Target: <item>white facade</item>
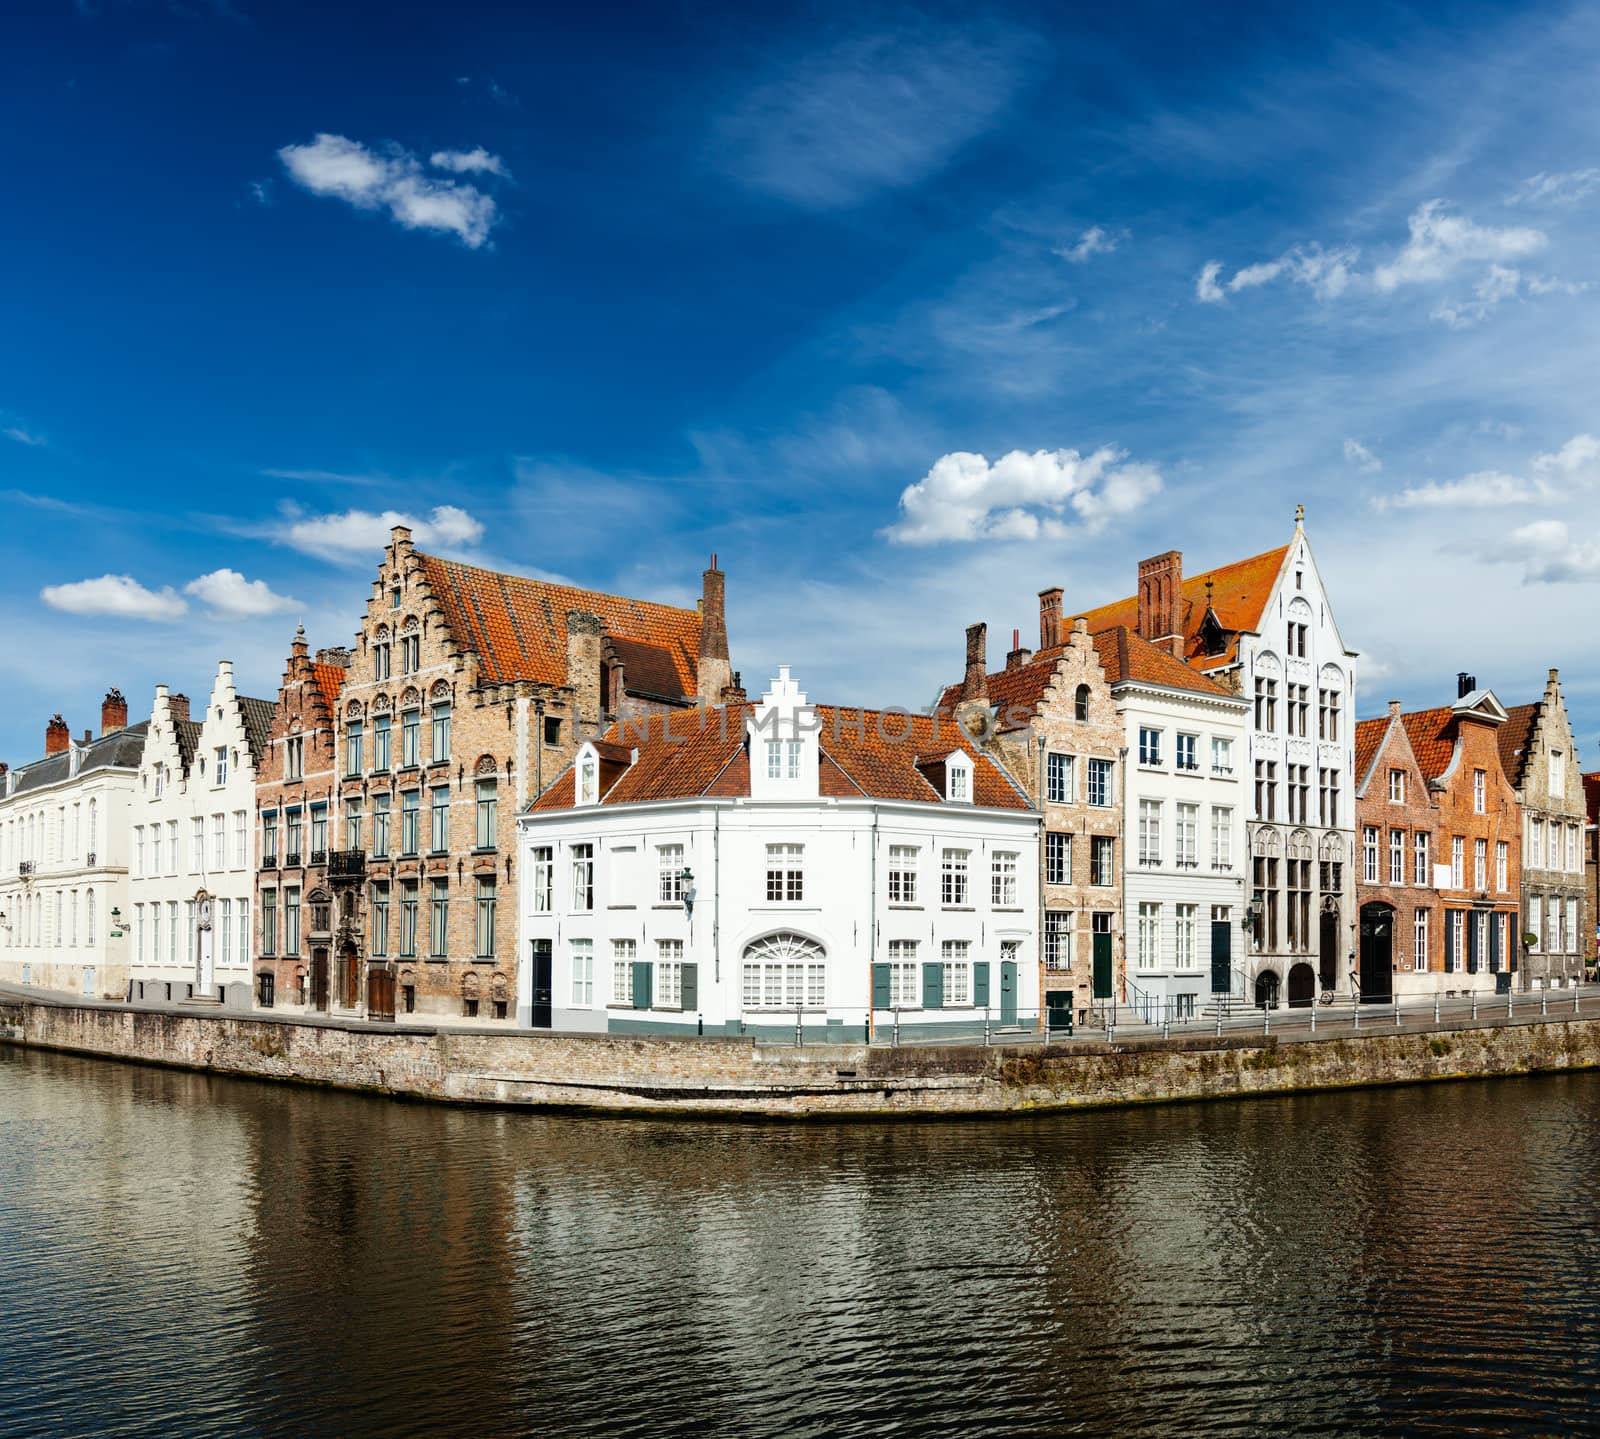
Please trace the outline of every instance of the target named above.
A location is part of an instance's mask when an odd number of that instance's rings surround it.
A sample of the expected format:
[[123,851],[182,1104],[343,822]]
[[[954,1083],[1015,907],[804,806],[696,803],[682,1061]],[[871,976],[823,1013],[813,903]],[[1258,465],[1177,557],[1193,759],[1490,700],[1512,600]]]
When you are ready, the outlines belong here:
[[[999,809],[930,793],[929,802],[820,793],[819,752],[828,748],[813,711],[784,669],[733,744],[749,751],[749,793],[595,803],[605,756],[592,743],[581,747],[575,765],[576,806],[524,814],[519,833],[521,932],[518,1021],[566,1030],[788,1035],[802,1022],[808,1038],[862,1039],[873,1028],[937,1026],[953,1034],[1038,1021],[1038,814],[1029,808]],[[958,749],[942,762],[941,780],[955,795],[974,795],[973,765],[993,763]],[[548,955],[549,1013],[543,1013],[542,957]]]
[[118,924],[127,912],[128,823],[141,731],[116,731],[97,740],[71,741],[67,750],[6,774],[0,790],[0,980],[94,998],[123,998],[128,981],[128,942]]
[[230,663],[222,661],[203,714],[191,719],[161,685],[157,688],[130,815],[130,875],[128,887],[131,998],[166,1001],[198,996],[247,1003],[250,995],[251,913],[255,860],[255,763]]
[[1125,905],[1128,1003],[1149,1020],[1194,1018],[1212,997],[1214,942],[1228,957],[1229,990],[1236,990],[1233,973],[1244,953],[1249,812],[1247,703],[1241,699],[1129,681],[1111,687],[1126,726]]

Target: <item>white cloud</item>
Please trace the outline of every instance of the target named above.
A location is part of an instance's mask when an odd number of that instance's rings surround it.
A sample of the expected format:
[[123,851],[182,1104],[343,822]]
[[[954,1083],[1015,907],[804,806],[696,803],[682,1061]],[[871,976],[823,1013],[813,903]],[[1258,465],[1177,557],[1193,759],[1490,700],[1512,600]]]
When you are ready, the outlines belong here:
[[1196,299],[1203,303],[1222,303],[1225,298],[1224,292],[1216,283],[1223,267],[1221,262],[1211,261],[1205,264],[1196,280]]
[[480,146],[468,151],[437,151],[430,156],[429,163],[432,167],[446,170],[456,173],[487,173],[507,178],[509,172],[501,158],[488,152],[484,147]]
[[1054,253],[1072,263],[1081,264],[1098,254],[1109,254],[1117,249],[1123,236],[1110,234],[1102,227],[1097,225],[1084,230],[1074,245],[1056,247]]
[[806,208],[827,209],[856,205],[883,190],[915,185],[943,168],[961,148],[987,129],[1024,85],[1044,75],[1038,40],[1028,32],[1001,26],[938,27],[926,22],[906,29],[854,37],[798,59],[755,84],[713,127],[709,154],[716,165],[744,185]]
[[284,544],[324,559],[343,560],[353,556],[371,558],[389,542],[391,527],[398,525],[411,527],[416,544],[454,550],[475,546],[485,533],[482,523],[458,506],[436,506],[425,520],[397,511],[374,512],[357,510],[319,516],[293,516],[273,533]]
[[900,518],[883,533],[894,543],[913,545],[984,540],[1024,540],[1061,538],[1072,529],[1072,516],[1085,528],[1098,529],[1114,517],[1131,513],[1162,488],[1160,475],[1153,466],[1123,463],[1124,453],[1107,446],[1085,456],[1073,450],[1009,452],[991,464],[981,453],[953,452],[940,457],[923,479],[907,487],[899,497]]
[[1408,219],[1409,238],[1393,260],[1372,272],[1375,288],[1386,293],[1404,285],[1440,281],[1464,263],[1485,261],[1496,262],[1524,258],[1544,248],[1548,238],[1538,229],[1522,227],[1485,227],[1446,210],[1443,200],[1433,199],[1420,206]]
[[48,443],[46,437],[26,424],[19,416],[0,410],[0,435],[16,443],[31,447],[44,447]]
[[1441,304],[1432,312],[1432,316],[1454,328],[1464,328],[1479,322],[1503,301],[1515,297],[1522,283],[1522,276],[1517,269],[1494,264],[1475,287],[1471,297]]
[[1533,468],[1541,474],[1570,485],[1592,486],[1600,483],[1600,438],[1584,433],[1571,438],[1559,451],[1539,453],[1533,460]]
[[380,153],[344,136],[321,133],[309,144],[284,146],[278,153],[291,178],[311,193],[340,199],[360,209],[385,211],[404,228],[437,230],[453,233],[469,248],[481,248],[498,216],[494,200],[471,184],[428,176],[414,156],[397,146]]
[[1491,560],[1523,563],[1525,583],[1568,583],[1600,580],[1600,541],[1573,541],[1565,522],[1548,518],[1525,525],[1483,549],[1484,557]]
[[1543,485],[1498,471],[1481,471],[1447,482],[1432,481],[1404,489],[1392,495],[1375,497],[1372,503],[1377,510],[1495,508],[1533,503],[1548,497],[1548,491]]
[[1306,286],[1320,299],[1332,299],[1342,294],[1356,277],[1354,266],[1360,252],[1350,245],[1329,250],[1313,244],[1292,249],[1276,259],[1254,263],[1237,270],[1224,285],[1219,282],[1223,266],[1215,260],[1206,264],[1197,280],[1196,297],[1203,303],[1220,303],[1230,294],[1263,286],[1281,278]]
[[1529,178],[1505,200],[1508,205],[1527,204],[1570,204],[1578,202],[1600,188],[1600,168],[1588,168],[1583,170],[1549,173],[1541,172]]
[[229,568],[221,568],[193,580],[184,586],[184,593],[195,597],[215,612],[226,616],[243,618],[270,615],[304,608],[299,600],[274,593],[263,580],[247,580],[241,573]]
[[1345,460],[1364,473],[1375,473],[1382,470],[1382,461],[1368,448],[1353,438],[1346,438],[1343,443],[1343,452]]
[[73,614],[159,621],[175,620],[186,612],[187,604],[170,586],[158,591],[147,589],[130,576],[107,574],[97,578],[43,588],[39,596],[47,606]]

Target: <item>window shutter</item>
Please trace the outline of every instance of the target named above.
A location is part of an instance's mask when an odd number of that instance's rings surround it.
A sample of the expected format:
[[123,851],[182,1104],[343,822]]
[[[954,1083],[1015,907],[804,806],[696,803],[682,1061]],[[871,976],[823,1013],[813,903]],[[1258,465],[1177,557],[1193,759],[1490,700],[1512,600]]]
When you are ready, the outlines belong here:
[[938,962],[924,962],[922,969],[922,1004],[925,1009],[936,1009],[943,1007],[943,982],[942,965]]
[[699,1007],[698,1002],[698,963],[686,962],[681,965],[681,1008],[684,1012],[697,1011]]
[[1455,972],[1455,956],[1453,912],[1446,909],[1443,914],[1444,926],[1445,958],[1445,972]]
[[1476,973],[1478,968],[1478,935],[1477,914],[1469,911],[1466,916],[1467,940],[1467,973]]
[[990,1002],[990,966],[988,962],[975,962],[972,967],[972,984],[973,1002],[976,1007],[987,1007]]
[[653,993],[653,964],[648,961],[635,961],[632,966],[632,998],[633,1006],[638,1009],[647,1009],[652,1007]]
[[1490,934],[1491,970],[1499,972],[1501,965],[1501,933],[1503,922],[1502,916],[1494,913],[1490,918]]
[[891,987],[890,966],[886,963],[875,963],[872,967],[872,1006],[876,1009],[889,1009],[891,1005]]

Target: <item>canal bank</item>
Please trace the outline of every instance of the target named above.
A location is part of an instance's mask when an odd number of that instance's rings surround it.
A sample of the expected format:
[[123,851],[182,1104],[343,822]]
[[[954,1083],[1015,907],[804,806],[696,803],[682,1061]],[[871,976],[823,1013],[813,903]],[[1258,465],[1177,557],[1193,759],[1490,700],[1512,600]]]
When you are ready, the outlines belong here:
[[105,1058],[458,1104],[696,1116],[805,1117],[974,1116],[1227,1098],[1600,1068],[1600,1014],[1508,1021],[1503,1017],[1398,1032],[1377,1027],[1335,1037],[1248,1034],[1145,1036],[1044,1045],[887,1046],[866,1044],[785,1046],[747,1040],[481,1032],[264,1018],[231,1012],[189,1012],[0,996],[0,1040]]

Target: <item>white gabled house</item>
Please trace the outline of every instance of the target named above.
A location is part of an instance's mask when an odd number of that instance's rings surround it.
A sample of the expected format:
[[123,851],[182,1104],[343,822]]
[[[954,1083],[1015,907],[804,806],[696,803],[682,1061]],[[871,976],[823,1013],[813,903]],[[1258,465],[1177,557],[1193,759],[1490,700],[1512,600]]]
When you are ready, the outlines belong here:
[[519,819],[521,944],[517,1019],[521,1025],[580,1031],[780,1035],[858,1039],[889,1026],[963,1034],[1038,1024],[1038,815],[1023,792],[947,718],[812,706],[784,667],[759,703],[691,710],[614,725],[603,739],[590,741]]

